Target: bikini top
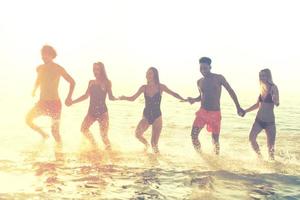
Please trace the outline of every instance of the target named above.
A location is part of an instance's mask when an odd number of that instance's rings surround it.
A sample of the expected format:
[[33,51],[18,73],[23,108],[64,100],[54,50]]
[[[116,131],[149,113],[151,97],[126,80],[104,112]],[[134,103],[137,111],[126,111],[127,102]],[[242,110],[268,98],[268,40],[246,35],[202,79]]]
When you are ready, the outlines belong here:
[[266,97],[263,99],[261,95],[259,95],[259,102],[270,103],[274,103],[273,98],[272,100],[272,96],[269,92]]

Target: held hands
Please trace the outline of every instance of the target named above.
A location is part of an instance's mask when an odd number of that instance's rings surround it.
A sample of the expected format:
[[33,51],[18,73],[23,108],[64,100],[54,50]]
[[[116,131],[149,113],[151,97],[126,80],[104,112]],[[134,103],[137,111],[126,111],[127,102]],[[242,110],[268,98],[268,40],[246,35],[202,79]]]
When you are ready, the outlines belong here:
[[191,104],[193,104],[197,101],[193,98],[189,97],[185,100]]
[[124,95],[119,97],[118,96],[117,100],[126,100],[126,97]]
[[73,102],[71,98],[69,97],[67,97],[65,101],[65,105],[69,107],[70,106],[74,103]]
[[240,107],[237,109],[237,114],[242,117],[244,117],[246,113],[245,110]]

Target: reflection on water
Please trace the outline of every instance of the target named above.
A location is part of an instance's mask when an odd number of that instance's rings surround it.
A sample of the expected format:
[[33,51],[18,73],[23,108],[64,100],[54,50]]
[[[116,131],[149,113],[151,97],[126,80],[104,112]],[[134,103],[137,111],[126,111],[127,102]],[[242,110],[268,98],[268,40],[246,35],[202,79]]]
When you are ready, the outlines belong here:
[[[135,127],[139,120],[142,106],[130,107],[130,113],[126,104],[111,103],[109,107],[110,117],[110,128],[109,135],[112,145],[112,151],[105,151],[97,126],[90,128],[98,145],[92,147],[85,141],[80,132],[80,125],[86,111],[85,106],[80,110],[65,108],[62,118],[61,133],[64,142],[62,146],[54,145],[53,138],[43,141],[23,123],[25,114],[14,113],[16,118],[12,119],[6,118],[2,130],[0,150],[0,199],[166,199],[300,199],[300,151],[298,143],[300,139],[298,122],[293,118],[290,124],[286,121],[287,113],[279,110],[278,119],[278,134],[276,144],[276,162],[267,162],[266,139],[264,134],[259,135],[258,142],[261,147],[265,160],[257,162],[248,142],[248,132],[252,122],[251,115],[244,119],[238,118],[230,106],[223,106],[222,131],[220,139],[221,147],[221,154],[217,158],[212,152],[211,136],[204,131],[199,135],[203,148],[203,155],[197,155],[191,145],[190,132],[190,125],[194,117],[193,113],[198,108],[182,105],[182,109],[177,106],[178,102],[169,101],[164,96],[166,103],[162,105],[164,126],[159,143],[162,155],[155,155],[143,152],[143,147],[134,136]],[[47,120],[39,120],[47,132],[51,129]],[[150,139],[150,130],[144,136]],[[291,112],[291,109],[285,108],[283,110]]]
[[[76,152],[65,152],[63,146],[51,145],[46,142],[39,142],[23,153],[24,160],[16,163],[3,160],[0,161],[1,169],[1,186],[1,190],[0,197],[6,199],[31,198],[35,197],[51,199],[63,198],[72,199],[200,199],[293,199],[300,198],[299,179],[300,171],[293,166],[277,161],[273,163],[267,162],[260,162],[253,160],[249,162],[233,159],[229,159],[223,156],[217,157],[208,153],[190,155],[191,159],[174,160],[172,155],[163,154],[159,155],[138,152],[132,153],[125,153],[116,150],[106,151],[92,147],[86,147]],[[292,170],[295,175],[289,175],[284,172]],[[54,160],[46,158],[52,152]],[[4,183],[3,179],[7,181],[14,184]]]

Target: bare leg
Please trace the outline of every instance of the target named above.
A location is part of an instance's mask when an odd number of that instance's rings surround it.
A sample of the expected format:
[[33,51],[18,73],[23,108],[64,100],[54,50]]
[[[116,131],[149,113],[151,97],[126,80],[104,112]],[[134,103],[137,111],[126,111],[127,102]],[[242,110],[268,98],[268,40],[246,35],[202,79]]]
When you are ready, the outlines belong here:
[[152,126],[152,130],[151,145],[154,153],[159,153],[158,144],[159,139],[162,128],[162,118],[160,115],[160,117],[156,119]]
[[52,117],[52,122],[51,131],[54,138],[56,142],[56,143],[61,144],[61,138],[59,130],[60,126],[60,117]]
[[194,148],[197,151],[195,152],[201,153],[201,146],[200,142],[198,138],[199,134],[203,127],[197,127],[193,126],[192,128],[191,135],[192,141]]
[[219,155],[220,150],[219,137],[219,133],[212,133],[212,142],[214,146],[214,150],[216,155]]
[[272,160],[274,160],[274,154],[275,150],[274,145],[275,147],[276,130],[276,126],[274,125],[270,126],[268,126],[265,131],[266,131],[267,136],[268,150],[269,154],[269,158]]
[[139,123],[136,129],[135,134],[136,138],[145,145],[145,151],[149,146],[149,145],[147,141],[143,136],[144,132],[148,129],[149,125],[146,119],[143,118]]
[[83,134],[89,141],[93,146],[96,146],[96,143],[89,129],[91,125],[95,122],[96,119],[88,115],[84,118],[84,122],[83,120],[81,127],[81,131]]
[[250,130],[249,140],[253,149],[259,157],[261,157],[261,153],[259,147],[259,146],[256,140],[257,136],[262,130],[261,126],[256,122],[255,122],[252,127],[251,132]]
[[47,133],[46,133],[39,127],[33,123],[33,120],[38,117],[42,115],[40,112],[39,113],[36,107],[33,107],[28,113],[26,116],[26,124],[32,129],[37,132],[45,139],[49,137]]
[[60,143],[56,143],[54,152],[55,154],[56,161],[63,161],[64,159],[64,155],[62,149],[62,144]]
[[103,114],[102,113],[101,119],[98,120],[99,124],[100,132],[102,139],[102,140],[106,147],[105,147],[108,151],[111,147],[111,146],[110,142],[108,138],[109,121],[109,117],[107,112]]

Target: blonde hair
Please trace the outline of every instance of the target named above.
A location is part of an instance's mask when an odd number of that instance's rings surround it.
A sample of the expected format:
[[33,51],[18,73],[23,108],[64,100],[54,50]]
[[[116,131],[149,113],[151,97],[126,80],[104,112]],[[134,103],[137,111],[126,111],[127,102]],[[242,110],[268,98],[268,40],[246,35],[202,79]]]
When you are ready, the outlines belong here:
[[[272,78],[271,70],[267,68],[262,70],[259,73],[260,76],[263,72],[265,74],[266,80],[266,81],[270,86],[275,85]],[[267,93],[269,88],[268,89],[268,85],[267,85],[263,82],[262,82],[260,78],[261,94],[265,94]]]

